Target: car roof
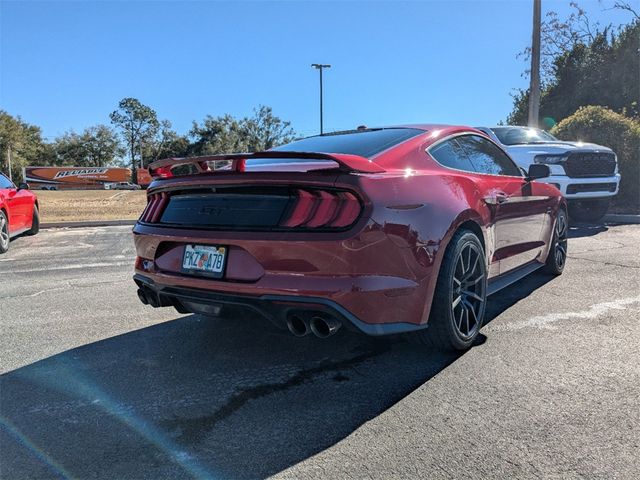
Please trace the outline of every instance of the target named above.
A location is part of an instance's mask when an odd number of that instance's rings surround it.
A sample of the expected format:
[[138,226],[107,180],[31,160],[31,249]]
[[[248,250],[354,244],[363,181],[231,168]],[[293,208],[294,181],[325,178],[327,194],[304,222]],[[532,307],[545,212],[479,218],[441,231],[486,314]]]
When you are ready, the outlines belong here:
[[538,127],[534,127],[518,125],[497,125],[495,126],[489,126],[475,127],[478,128],[484,128],[493,129],[491,130],[498,128],[510,128],[531,129],[535,129],[542,130]]
[[418,123],[416,124],[403,124],[386,126],[378,127],[371,127],[371,129],[378,128],[409,128],[422,130],[426,131],[441,130],[455,129],[456,130],[463,128],[475,129],[473,127],[462,125],[443,124],[431,123]]
[[327,132],[323,135],[330,135],[343,134],[365,130],[395,129],[405,128],[422,130],[426,132],[436,130],[449,130],[447,129],[457,130],[465,128],[474,130],[477,128],[464,125],[460,125],[428,123],[419,123],[417,124],[403,124],[367,126],[363,126],[348,130],[342,130]]

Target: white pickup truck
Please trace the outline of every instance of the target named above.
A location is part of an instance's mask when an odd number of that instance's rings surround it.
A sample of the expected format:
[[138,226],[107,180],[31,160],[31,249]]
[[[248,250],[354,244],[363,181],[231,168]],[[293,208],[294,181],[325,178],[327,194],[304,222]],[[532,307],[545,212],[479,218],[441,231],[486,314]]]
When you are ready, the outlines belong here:
[[590,143],[560,141],[547,132],[534,128],[515,126],[499,126],[495,127],[478,127],[506,150],[517,164],[526,171],[532,163],[548,164],[552,175],[539,181],[555,185],[567,199],[570,217],[577,221],[593,222],[601,219],[608,210],[610,199],[618,193],[620,179],[616,155],[610,148]]

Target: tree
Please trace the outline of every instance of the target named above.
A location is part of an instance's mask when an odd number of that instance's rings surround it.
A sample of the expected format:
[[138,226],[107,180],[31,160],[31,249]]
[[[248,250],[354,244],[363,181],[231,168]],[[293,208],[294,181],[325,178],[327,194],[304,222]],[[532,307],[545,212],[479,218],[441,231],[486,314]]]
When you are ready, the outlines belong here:
[[238,120],[229,114],[217,117],[207,116],[201,124],[194,122],[189,136],[194,139],[189,153],[193,155],[209,155],[221,153],[250,152],[266,150],[290,141],[294,139],[295,133],[289,122],[285,121],[274,115],[272,109],[266,106],[259,106],[250,117],[246,117]]
[[208,115],[201,124],[194,121],[188,136],[194,139],[190,149],[190,155],[210,155],[224,153],[242,152],[247,150],[248,146],[246,131],[242,127],[240,122],[230,115],[215,117]]
[[[633,118],[640,117],[640,91],[637,86],[640,67],[640,56],[638,52],[638,39],[640,35],[640,21],[636,20],[613,34],[606,28],[596,34],[589,43],[578,43],[569,50],[559,55],[554,59],[553,76],[546,84],[541,96],[540,109],[540,117],[548,128],[572,114],[580,107],[586,105],[601,105]],[[514,97],[514,108],[507,120],[510,124],[526,124],[528,90],[520,90]]]
[[282,120],[274,115],[271,107],[260,105],[254,112],[253,116],[242,120],[241,125],[245,131],[247,148],[250,152],[267,150],[282,144],[292,141],[295,137],[295,133],[291,126],[290,122]]
[[19,117],[13,117],[5,111],[0,110],[0,150],[2,157],[0,161],[0,165],[7,165],[2,170],[9,174],[9,168],[7,158],[10,152],[11,160],[11,175],[14,180],[21,178],[21,173],[22,167],[29,165],[46,165],[54,158],[53,150],[43,141],[40,128],[25,122]]
[[93,166],[100,167],[115,164],[119,157],[124,154],[124,150],[121,146],[116,133],[110,128],[104,125],[97,125],[86,129],[80,134],[73,132],[67,133],[55,140],[53,145],[57,158],[56,164],[61,165]]
[[[579,44],[584,44],[593,41],[600,27],[598,23],[592,25],[585,11],[575,2],[569,2],[574,11],[565,19],[560,19],[556,11],[547,12],[544,21],[540,24],[541,41],[540,62],[541,79],[543,85],[554,77],[554,62],[557,57],[570,50]],[[527,47],[517,56],[524,58],[528,64],[532,52],[531,47]],[[528,76],[530,72],[526,70],[523,74]]]
[[153,138],[157,133],[160,126],[156,112],[151,108],[141,103],[138,99],[132,98],[124,98],[119,102],[118,109],[110,114],[111,122],[118,128],[127,146],[132,170],[132,181],[137,182],[136,169],[136,157],[140,158],[139,164],[142,165],[141,152],[145,141]]
[[640,19],[640,15],[637,10],[633,7],[632,6],[630,2],[624,1],[616,1],[613,6],[612,9],[616,9],[626,11],[632,14],[635,19],[638,20]]
[[150,163],[159,159],[173,157],[179,157],[188,156],[190,149],[190,144],[187,136],[178,135],[172,128],[171,122],[167,120],[161,120],[159,128],[155,136],[144,144],[143,153],[143,165],[146,166]]

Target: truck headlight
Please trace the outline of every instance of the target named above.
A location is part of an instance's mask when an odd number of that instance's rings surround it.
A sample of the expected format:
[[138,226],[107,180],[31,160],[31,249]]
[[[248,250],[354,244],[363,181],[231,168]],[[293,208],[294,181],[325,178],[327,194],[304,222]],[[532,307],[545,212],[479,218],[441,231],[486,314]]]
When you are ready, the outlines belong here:
[[567,155],[538,155],[534,157],[534,163],[545,164],[558,164],[562,163],[566,161],[568,157]]

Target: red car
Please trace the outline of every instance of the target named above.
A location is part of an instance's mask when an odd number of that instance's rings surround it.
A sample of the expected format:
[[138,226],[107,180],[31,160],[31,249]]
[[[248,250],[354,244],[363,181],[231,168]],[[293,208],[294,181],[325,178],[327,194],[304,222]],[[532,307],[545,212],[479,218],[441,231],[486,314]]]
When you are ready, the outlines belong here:
[[565,200],[554,186],[534,181],[550,174],[547,165],[536,164],[524,173],[501,148],[480,131],[467,127],[424,125],[386,128],[364,129],[305,138],[266,152],[162,160],[150,166],[154,180],[148,191],[148,204],[133,231],[137,253],[135,280],[141,301],[155,307],[174,306],[178,311],[217,316],[238,306],[250,308],[297,335],[332,336],[341,326],[373,335],[410,332],[418,341],[461,350],[471,346],[482,325],[487,296],[542,267],[555,275],[563,272],[567,250],[567,217]]
[[23,233],[34,235],[39,232],[39,225],[38,204],[36,196],[28,190],[28,185],[23,183],[16,187],[12,181],[7,178],[4,174],[0,173],[0,254],[5,253],[9,248],[11,238]]

